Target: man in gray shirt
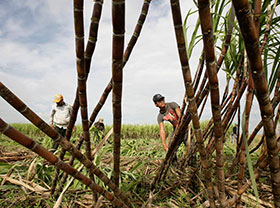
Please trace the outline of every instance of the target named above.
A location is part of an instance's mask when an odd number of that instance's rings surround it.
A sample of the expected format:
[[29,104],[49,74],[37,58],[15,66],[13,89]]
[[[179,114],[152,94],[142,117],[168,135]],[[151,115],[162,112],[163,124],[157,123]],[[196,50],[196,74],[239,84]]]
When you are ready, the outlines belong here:
[[[68,104],[64,102],[63,97],[61,94],[57,94],[55,97],[54,101],[53,99],[54,104],[52,106],[52,110],[51,108],[49,123],[50,121],[50,126],[53,128],[60,134],[64,137],[66,132],[67,126],[70,120],[71,109],[72,109],[71,105]],[[54,142],[53,145],[52,149],[56,150],[58,146],[58,143]]]
[[[178,104],[174,102],[166,103],[165,102],[164,98],[161,94],[157,94],[153,96],[153,100],[155,104],[155,106],[159,108],[160,109],[159,112],[157,119],[160,129],[160,138],[161,138],[164,149],[167,153],[168,149],[168,141],[165,140],[167,140],[163,122],[165,121],[169,121],[172,125],[174,129],[174,131],[178,123],[181,116],[181,111]],[[169,144],[171,143],[171,139],[170,138]],[[173,135],[172,133],[172,135],[171,138]]]

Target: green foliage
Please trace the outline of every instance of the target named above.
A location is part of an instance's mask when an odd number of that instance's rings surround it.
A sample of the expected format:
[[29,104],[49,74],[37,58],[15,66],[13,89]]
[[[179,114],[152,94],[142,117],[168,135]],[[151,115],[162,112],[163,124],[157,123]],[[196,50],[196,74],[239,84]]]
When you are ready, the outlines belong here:
[[247,140],[245,133],[245,125],[246,111],[246,107],[245,109],[242,116],[242,126],[243,138],[245,145],[246,156],[248,168],[249,168],[250,179],[251,179],[254,192],[255,195],[257,199],[257,203],[259,206],[259,195],[258,191],[254,174],[253,166],[251,158],[249,151]]
[[[166,154],[162,147],[160,138],[158,125],[122,125],[121,155],[121,164],[120,187],[123,192],[131,197],[132,201],[141,199],[143,204],[149,198],[150,183],[155,175],[158,167],[158,161],[164,158]],[[113,165],[112,160],[113,154],[112,135],[107,142],[94,157],[94,164],[106,175],[111,178],[113,174]],[[36,173],[33,182],[45,187],[45,183],[51,185],[55,168],[49,164],[42,158],[38,158],[36,165]],[[189,200],[195,195],[182,193],[178,188],[176,196],[168,196],[160,197],[154,203],[160,206],[169,206],[174,200],[179,207],[184,207]],[[5,175],[13,168],[15,173],[20,175],[25,178],[29,167],[32,160],[26,160],[17,162],[12,164],[6,163],[0,163],[0,174]],[[46,147],[52,146],[52,140],[44,135],[39,131],[33,132],[27,128],[33,129],[32,125],[28,124],[14,125],[21,128],[22,133],[29,133],[29,136],[37,140],[41,144]],[[9,203],[14,202],[13,197],[18,196],[25,197],[19,186],[7,182],[0,189],[0,195],[5,194],[7,189],[9,190],[8,199]],[[65,206],[69,200],[73,196],[72,192],[76,190],[86,190],[87,188],[77,180],[74,180],[72,185],[62,201]],[[37,196],[36,201],[28,201],[34,207],[45,207],[47,202],[49,206],[53,206],[55,199],[51,198],[47,200]],[[232,161],[235,155],[235,146],[231,144],[231,140],[227,140],[224,150],[227,160]],[[0,139],[0,145],[9,148],[20,147],[18,146],[10,146],[12,141],[2,135]],[[75,142],[82,133],[82,126],[76,126],[76,130],[70,142]],[[97,141],[95,137],[100,137],[100,132],[93,128],[90,132],[92,141]],[[181,145],[178,150],[177,157],[182,158],[185,152],[185,146]],[[95,176],[95,182],[102,187],[106,189],[108,188],[99,178]],[[171,135],[173,131],[172,125],[166,124],[165,126],[167,134]],[[18,201],[14,207],[29,207],[22,201]],[[209,121],[200,122],[202,130],[206,127]],[[81,166],[80,162],[76,161],[73,167],[77,168]],[[88,176],[87,168],[83,168],[81,172]],[[66,161],[70,159],[70,154],[67,152],[65,157]],[[111,128],[111,126],[106,126],[105,131],[105,135]],[[0,204],[5,204],[4,199],[0,197]],[[253,161],[257,160],[257,154],[253,157]],[[231,135],[232,126],[227,134]],[[83,145],[81,152],[85,152]],[[168,179],[172,178],[177,179],[171,175]],[[36,194],[29,195],[35,198]],[[199,199],[196,204],[199,208]],[[60,149],[55,153],[57,156]],[[81,197],[79,194],[74,197]],[[199,154],[197,158],[199,162]],[[69,176],[68,181],[71,179]]]

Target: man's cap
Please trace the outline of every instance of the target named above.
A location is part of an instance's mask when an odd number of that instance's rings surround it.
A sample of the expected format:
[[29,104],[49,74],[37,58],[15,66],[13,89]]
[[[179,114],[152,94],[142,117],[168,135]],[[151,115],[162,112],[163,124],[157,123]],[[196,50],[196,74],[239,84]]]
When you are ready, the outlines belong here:
[[155,103],[162,100],[163,98],[164,100],[164,96],[163,96],[160,94],[155,94],[153,97],[153,99],[154,103]]
[[53,102],[58,103],[63,100],[63,96],[61,94],[57,94],[54,99]]
[[101,119],[100,117],[98,121],[102,123],[103,123],[104,120],[101,116]]

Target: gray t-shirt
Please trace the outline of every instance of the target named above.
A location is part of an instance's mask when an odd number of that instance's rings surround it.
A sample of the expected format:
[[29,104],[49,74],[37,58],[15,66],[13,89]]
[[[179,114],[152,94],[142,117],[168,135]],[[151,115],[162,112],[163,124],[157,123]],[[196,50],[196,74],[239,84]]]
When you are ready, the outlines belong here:
[[166,103],[166,109],[163,113],[160,109],[158,116],[158,118],[157,119],[159,124],[164,121],[168,121],[172,124],[174,128],[177,126],[178,122],[178,115],[176,114],[176,110],[179,106],[178,104],[174,102],[169,102],[171,103]]

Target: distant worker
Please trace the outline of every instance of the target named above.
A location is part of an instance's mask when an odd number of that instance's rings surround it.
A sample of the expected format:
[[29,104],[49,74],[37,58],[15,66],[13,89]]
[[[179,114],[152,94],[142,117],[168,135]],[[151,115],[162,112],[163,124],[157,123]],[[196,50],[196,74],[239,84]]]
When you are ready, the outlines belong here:
[[[56,103],[52,105],[52,108],[50,114],[50,118],[49,123],[50,121],[50,126],[53,128],[60,134],[64,137],[66,132],[67,127],[70,120],[71,109],[72,109],[71,105],[68,104],[64,102],[63,97],[61,94],[57,94],[54,99],[53,102]],[[54,142],[52,148],[52,149],[56,150],[58,147],[58,143],[56,142]]]
[[238,133],[238,125],[236,124],[234,124],[234,126],[232,130],[232,143],[237,143]]
[[[159,112],[157,119],[160,129],[160,138],[161,138],[164,149],[167,153],[168,150],[168,145],[167,143],[171,144],[172,137],[174,136],[174,132],[177,125],[181,116],[181,111],[178,104],[175,102],[173,102],[165,103],[165,99],[161,94],[157,94],[153,96],[153,100],[155,104],[155,106],[159,108],[160,109]],[[174,129],[169,142],[168,142],[166,137],[166,133],[164,129],[164,121],[168,121],[172,124],[173,128]]]
[[102,136],[104,136],[105,126],[103,122],[104,122],[104,119],[103,118],[99,118],[99,120],[98,121],[94,123],[94,125],[97,129],[98,130],[101,132],[102,132]]
[[104,120],[103,118],[98,118],[100,119],[96,122],[95,122],[93,126],[91,127],[90,132],[93,133],[93,140],[95,143],[99,143],[104,136],[105,129]]

